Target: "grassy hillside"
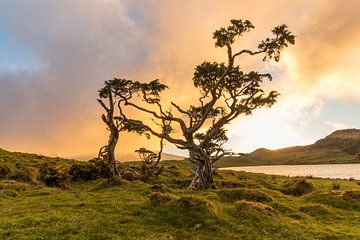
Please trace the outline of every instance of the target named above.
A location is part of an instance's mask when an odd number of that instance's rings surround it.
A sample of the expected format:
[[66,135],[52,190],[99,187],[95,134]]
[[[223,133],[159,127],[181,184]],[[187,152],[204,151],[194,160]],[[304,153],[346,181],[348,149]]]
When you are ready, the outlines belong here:
[[[360,239],[360,186],[357,181],[292,178],[240,172],[221,171],[216,174],[216,183],[217,189],[204,191],[190,191],[185,189],[191,179],[189,165],[182,161],[171,161],[166,165],[163,175],[147,184],[138,180],[131,181],[116,179],[99,179],[91,181],[71,182],[63,189],[46,187],[38,178],[39,167],[46,161],[53,161],[60,167],[68,167],[73,161],[26,154],[1,151],[0,166],[9,165],[12,171],[0,179],[0,239]],[[16,176],[28,176],[31,172],[31,178]]]
[[278,165],[287,164],[291,165],[298,164],[325,164],[348,163],[360,163],[360,159],[359,155],[360,151],[360,130],[356,129],[348,129],[346,130],[339,130],[322,139],[311,145],[305,146],[298,146],[273,150],[261,148],[249,154],[245,154],[238,157],[227,157],[220,160],[216,164],[217,167],[246,166],[255,165]]

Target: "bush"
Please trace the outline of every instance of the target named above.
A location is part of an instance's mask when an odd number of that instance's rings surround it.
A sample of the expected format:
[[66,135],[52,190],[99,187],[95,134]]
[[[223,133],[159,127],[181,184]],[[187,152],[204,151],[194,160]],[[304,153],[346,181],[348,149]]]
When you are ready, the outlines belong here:
[[103,170],[101,165],[100,165],[95,162],[87,162],[83,163],[73,163],[69,170],[69,175],[71,176],[72,180],[77,181],[82,180],[86,181],[98,179],[106,176],[106,175]]
[[29,167],[19,167],[21,168],[17,168],[9,174],[7,178],[13,180],[24,182],[33,183],[31,184],[36,184],[39,182],[37,181],[38,175],[39,175],[37,170],[33,168]]
[[333,183],[332,185],[332,189],[335,190],[339,190],[340,188],[340,184],[338,183]]
[[141,178],[139,173],[135,170],[133,168],[131,169],[130,169],[124,172],[121,176],[124,180],[132,181],[137,180],[139,180]]
[[260,191],[248,189],[233,189],[229,190],[224,190],[218,191],[218,193],[223,200],[227,201],[232,202],[240,200],[245,200],[261,202],[269,202],[273,201],[272,197],[265,193]]
[[68,182],[70,179],[70,177],[68,173],[68,169],[65,166],[59,165],[57,167],[55,163],[44,163],[40,168],[39,173],[40,171],[40,177],[39,175],[40,180],[44,181],[47,186],[54,187],[58,187],[65,188],[68,186]]
[[11,170],[7,165],[3,164],[1,165],[0,166],[0,179],[4,177],[10,173],[11,171]]
[[314,189],[314,188],[313,184],[305,179],[300,179],[296,180],[286,183],[280,191],[285,194],[290,195],[297,196],[301,196],[309,193],[313,191]]

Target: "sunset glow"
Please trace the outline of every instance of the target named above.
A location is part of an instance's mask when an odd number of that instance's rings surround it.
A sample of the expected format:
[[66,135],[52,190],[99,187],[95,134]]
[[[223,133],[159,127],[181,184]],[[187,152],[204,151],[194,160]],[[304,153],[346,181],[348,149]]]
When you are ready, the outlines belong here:
[[[278,90],[281,94],[276,104],[270,109],[262,108],[250,116],[241,116],[228,126],[229,141],[226,146],[236,152],[249,152],[261,147],[273,149],[295,145],[309,144],[337,129],[346,128],[360,128],[360,77],[358,73],[360,58],[360,1],[321,0],[309,1],[262,0],[248,1],[172,1],[83,0],[77,1],[37,1],[1,1],[0,14],[0,94],[0,147],[11,151],[34,152],[52,156],[59,156],[86,159],[94,157],[107,140],[106,129],[101,120],[102,110],[96,101],[98,90],[105,80],[115,77],[145,81],[159,79],[170,87],[162,96],[165,103],[174,100],[184,107],[197,100],[198,94],[192,83],[192,74],[195,66],[203,61],[227,61],[224,49],[215,48],[212,34],[215,29],[228,24],[230,19],[250,19],[256,28],[236,45],[239,49],[256,47],[258,42],[269,35],[274,26],[285,23],[297,37],[296,44],[285,51],[279,63],[263,62],[243,57],[237,61],[239,65],[269,72],[273,75],[273,81],[265,86],[267,90]],[[121,134],[118,146],[119,159],[134,159],[134,150],[144,145],[156,151],[159,143],[130,133]],[[184,155],[169,144],[165,146],[165,152]]]

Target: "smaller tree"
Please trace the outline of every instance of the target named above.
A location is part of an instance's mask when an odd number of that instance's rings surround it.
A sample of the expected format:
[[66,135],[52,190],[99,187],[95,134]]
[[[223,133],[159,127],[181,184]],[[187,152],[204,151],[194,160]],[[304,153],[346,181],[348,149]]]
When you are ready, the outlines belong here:
[[138,153],[139,157],[142,161],[141,168],[140,166],[140,171],[141,179],[146,182],[161,174],[162,170],[163,170],[164,164],[163,164],[159,166],[163,149],[163,139],[160,139],[160,149],[158,153],[156,153],[152,151],[145,148],[141,148],[135,151],[136,152]]
[[[132,82],[128,80],[115,79],[109,80],[104,82],[104,87],[99,90],[99,97],[97,100],[102,107],[105,111],[105,114],[102,114],[102,121],[107,125],[107,130],[110,132],[108,142],[108,143],[99,149],[98,158],[105,161],[107,168],[107,175],[110,177],[116,176],[120,176],[121,174],[117,164],[115,153],[116,146],[119,140],[119,134],[121,131],[136,132],[140,134],[145,134],[148,138],[150,135],[146,133],[142,130],[141,126],[139,126],[138,121],[122,117],[124,116],[121,109],[121,102],[129,100],[132,96],[133,91]],[[117,111],[115,110],[117,105]]]

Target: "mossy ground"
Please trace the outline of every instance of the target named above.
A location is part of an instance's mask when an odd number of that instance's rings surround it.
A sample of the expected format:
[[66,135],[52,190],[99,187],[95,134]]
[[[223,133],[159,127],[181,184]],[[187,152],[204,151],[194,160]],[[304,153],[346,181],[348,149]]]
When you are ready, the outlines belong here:
[[[162,176],[150,183],[144,183],[136,180],[132,181],[102,179],[84,182],[72,182],[67,189],[45,187],[41,182],[36,182],[21,178],[6,177],[0,181],[0,239],[360,239],[360,186],[357,181],[308,178],[304,180],[313,185],[313,190],[300,196],[294,196],[283,190],[292,182],[296,183],[300,179],[277,176],[239,172],[221,171],[216,174],[216,190],[192,191],[184,189],[191,178],[189,165],[182,162],[169,162]],[[30,161],[24,154],[20,168],[10,164],[11,170],[29,167],[36,169],[36,155]],[[339,183],[340,189],[333,190],[333,182]],[[0,157],[0,163],[7,164],[9,160]],[[58,164],[67,164],[67,160],[58,160]],[[27,163],[28,159],[32,164]]]

